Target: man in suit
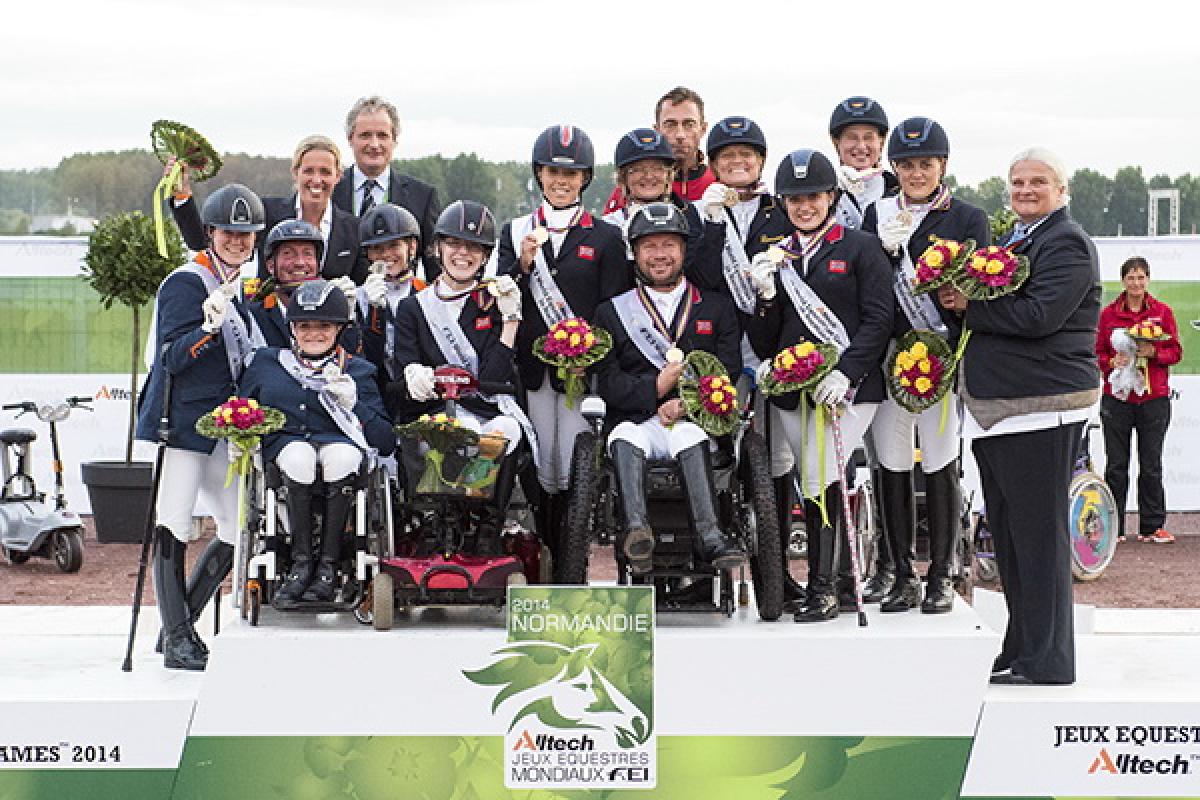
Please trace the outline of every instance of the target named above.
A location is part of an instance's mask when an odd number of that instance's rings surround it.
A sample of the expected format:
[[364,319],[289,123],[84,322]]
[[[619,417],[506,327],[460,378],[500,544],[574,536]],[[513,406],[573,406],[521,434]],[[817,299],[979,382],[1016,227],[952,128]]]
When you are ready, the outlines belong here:
[[677,460],[694,527],[697,558],[720,569],[733,569],[746,559],[737,542],[720,529],[715,504],[709,437],[700,426],[688,420],[679,393],[685,350],[701,350],[717,355],[731,377],[741,371],[741,332],[736,309],[725,295],[695,287],[682,276],[689,223],[673,204],[657,202],[642,207],[631,220],[628,233],[637,264],[639,279],[637,287],[601,304],[596,311],[596,325],[612,333],[613,347],[598,368],[599,391],[608,406],[610,420],[617,423],[607,440],[614,466],[625,529],[623,548],[634,572],[643,573],[650,569],[655,542],[646,511],[644,476],[647,458],[669,458]]
[[371,208],[387,202],[406,208],[419,221],[421,241],[427,244],[422,255],[425,283],[431,283],[441,270],[434,242],[433,231],[441,209],[435,188],[415,178],[395,172],[391,165],[400,125],[397,108],[379,95],[359,99],[347,113],[345,124],[346,134],[354,154],[354,164],[346,168],[334,190],[333,202],[336,207],[361,218]]
[[939,291],[941,305],[960,313],[973,334],[965,353],[962,395],[966,408],[963,436],[972,439],[1009,616],[1001,652],[993,665],[992,684],[1073,684],[1075,677],[1072,606],[1071,542],[1068,501],[1074,458],[1086,422],[1099,401],[1101,382],[1093,346],[1100,309],[1101,287],[1097,256],[1090,238],[1066,211],[1067,171],[1057,156],[1043,148],[1031,148],[1015,156],[1009,168],[1010,205],[1020,220],[1004,244],[1030,261],[1029,278],[1014,292],[988,301],[970,300],[951,286]]

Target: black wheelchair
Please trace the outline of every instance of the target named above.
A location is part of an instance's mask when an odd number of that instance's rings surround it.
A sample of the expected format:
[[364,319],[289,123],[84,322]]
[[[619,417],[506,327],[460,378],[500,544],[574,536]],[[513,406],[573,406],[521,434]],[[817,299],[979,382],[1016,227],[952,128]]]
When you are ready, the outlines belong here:
[[[692,525],[677,466],[673,460],[648,459],[645,483],[648,519],[656,541],[649,572],[635,575],[623,551],[624,527],[617,511],[617,483],[606,450],[604,431],[605,406],[601,397],[586,397],[580,408],[591,429],[579,435],[574,444],[563,546],[559,562],[560,578],[571,583],[586,583],[591,540],[615,547],[618,584],[654,584],[658,610],[734,613],[739,599],[734,574],[699,561],[694,554]],[[759,617],[768,622],[779,618],[783,608],[782,557],[774,492],[769,469],[769,451],[763,438],[751,425],[752,413],[744,410],[742,423],[732,436],[722,438],[712,460],[718,516],[722,529],[734,537],[747,555]]]

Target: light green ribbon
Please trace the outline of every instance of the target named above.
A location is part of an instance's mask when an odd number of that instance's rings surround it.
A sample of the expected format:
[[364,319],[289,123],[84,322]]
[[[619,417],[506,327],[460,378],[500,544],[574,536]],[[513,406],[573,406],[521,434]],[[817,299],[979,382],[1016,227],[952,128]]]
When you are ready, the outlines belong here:
[[155,187],[152,200],[157,247],[160,256],[164,258],[168,257],[163,206],[167,194],[172,188],[186,167],[185,162],[181,160],[176,160],[169,171]]

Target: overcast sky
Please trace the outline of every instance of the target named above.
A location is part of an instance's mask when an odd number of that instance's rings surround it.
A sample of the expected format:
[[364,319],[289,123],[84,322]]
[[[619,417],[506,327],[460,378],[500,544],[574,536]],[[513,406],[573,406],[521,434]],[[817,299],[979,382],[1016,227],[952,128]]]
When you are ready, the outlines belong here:
[[830,152],[826,128],[831,107],[848,95],[866,94],[880,100],[894,123],[910,115],[929,115],[943,123],[952,141],[951,171],[968,184],[1003,172],[1012,153],[1035,143],[1058,149],[1071,170],[1086,165],[1110,174],[1123,164],[1141,164],[1147,174],[1200,172],[1200,50],[1194,6],[1151,0],[1118,3],[1005,0],[1001,2],[753,2],[470,2],[455,0],[339,2],[190,0],[186,2],[22,0],[4,4],[0,43],[0,169],[51,166],[73,152],[148,147],[150,122],[165,117],[192,124],[223,151],[286,156],[302,136],[320,131],[341,139],[344,111],[362,94],[381,93],[399,105],[403,123],[398,157],[473,152],[491,160],[526,160],[536,132],[555,122],[573,122],[591,134],[601,161],[609,161],[619,134],[652,121],[653,103],[667,88],[684,83],[705,97],[708,121],[739,113],[760,122],[770,145],[768,174],[788,150],[814,146]]

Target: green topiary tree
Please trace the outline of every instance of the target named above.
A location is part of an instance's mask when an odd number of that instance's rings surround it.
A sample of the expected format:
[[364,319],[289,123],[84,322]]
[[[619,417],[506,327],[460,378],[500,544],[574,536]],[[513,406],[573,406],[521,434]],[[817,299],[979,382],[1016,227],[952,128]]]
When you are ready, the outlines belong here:
[[115,302],[130,307],[132,314],[130,402],[125,461],[131,463],[137,401],[137,381],[141,354],[140,310],[154,298],[160,284],[174,270],[186,262],[182,241],[174,226],[166,226],[168,255],[165,259],[158,253],[154,222],[137,211],[105,217],[89,236],[88,251],[84,258],[84,280],[100,295],[103,306],[108,310]]

